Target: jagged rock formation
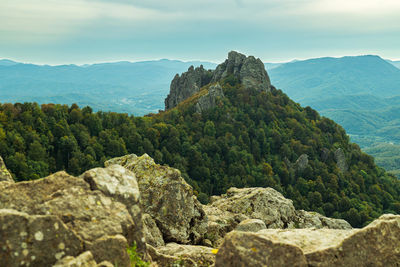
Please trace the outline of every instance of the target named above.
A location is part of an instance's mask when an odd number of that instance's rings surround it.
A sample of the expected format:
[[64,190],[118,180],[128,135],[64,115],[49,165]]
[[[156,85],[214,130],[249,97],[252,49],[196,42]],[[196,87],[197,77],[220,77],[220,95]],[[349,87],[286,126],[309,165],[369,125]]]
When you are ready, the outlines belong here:
[[[246,88],[251,88],[262,91],[263,90],[267,91],[270,90],[271,84],[269,77],[261,60],[251,56],[247,57],[244,55],[234,51],[228,53],[228,59],[217,67],[214,71],[208,71],[201,67],[194,69],[193,66],[188,69],[188,71],[180,76],[177,74],[171,83],[170,92],[165,101],[165,110],[171,109],[184,100],[199,92],[202,87],[211,83],[215,83],[231,75],[237,78],[240,83]],[[222,96],[224,95],[217,91],[209,94],[208,99],[203,99],[204,104],[208,104],[216,92],[216,96]],[[202,103],[197,109],[200,113],[202,109]]]
[[249,266],[356,266],[395,266],[400,260],[400,216],[384,215],[363,229],[352,229],[346,221],[324,217],[318,213],[295,210],[291,200],[286,199],[278,192],[270,188],[230,188],[225,195],[212,197],[210,205],[201,205],[194,196],[192,188],[183,180],[178,170],[156,164],[147,154],[140,157],[133,154],[107,161],[107,168],[97,168],[87,171],[79,177],[74,177],[62,172],[34,181],[16,183],[0,182],[2,189],[0,196],[0,257],[2,266],[54,266],[58,267],[89,266],[105,267],[130,266],[129,257],[126,248],[134,242],[138,243],[139,253],[159,266],[172,266],[176,264],[187,266]]
[[136,176],[141,194],[141,199],[144,211],[151,216],[160,230],[165,242],[177,242],[185,244],[194,244],[201,243],[206,231],[207,223],[207,219],[201,204],[194,195],[192,187],[188,185],[181,175],[179,170],[156,164],[152,158],[145,154],[140,157],[132,154],[105,162],[106,167],[112,164],[119,164],[132,171]]
[[233,230],[242,222],[248,219],[260,219],[266,226],[266,228],[320,228],[343,229],[351,229],[350,224],[343,220],[328,218],[317,213],[300,210],[295,210],[292,201],[283,197],[283,195],[271,188],[243,188],[245,189],[230,188],[225,195],[211,198],[211,203],[204,208],[209,220],[208,225],[207,238],[215,245],[220,245],[225,234]]
[[310,229],[262,230],[256,233],[233,231],[227,235],[217,255],[215,266],[312,266],[398,266],[400,259],[400,215],[384,215],[362,229],[341,230],[327,229]]
[[208,90],[207,94],[204,95],[200,97],[197,101],[196,108],[196,112],[200,113],[206,110],[216,107],[218,98],[223,98],[224,96],[223,90],[219,83],[214,84],[216,85],[211,85]]
[[247,57],[244,55],[234,51],[230,51],[228,55],[228,59],[223,63],[217,66],[216,70],[214,71],[213,76],[211,82],[216,82],[220,80],[225,78],[230,75],[233,75],[239,79],[240,83],[246,88],[253,88],[260,91],[265,90],[267,91],[270,90],[271,83],[262,61],[252,56]]
[[2,157],[0,157],[0,182],[8,182],[13,183],[14,181],[4,162]]
[[205,70],[202,65],[200,67],[194,68],[193,66],[189,67],[188,71],[184,73],[180,76],[177,73],[172,81],[170,87],[170,92],[165,101],[165,108],[166,110],[174,107],[184,100],[198,92],[204,86],[211,82],[212,72]]

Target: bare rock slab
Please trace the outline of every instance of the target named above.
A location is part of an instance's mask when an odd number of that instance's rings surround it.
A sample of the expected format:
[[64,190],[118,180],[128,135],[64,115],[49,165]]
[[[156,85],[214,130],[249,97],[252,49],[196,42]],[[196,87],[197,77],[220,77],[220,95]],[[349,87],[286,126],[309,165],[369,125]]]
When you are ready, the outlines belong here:
[[63,223],[60,219],[55,216],[47,215],[30,215],[14,210],[0,209],[0,252],[1,266],[13,267],[14,266],[50,266],[63,257],[67,255],[75,256],[83,251],[83,243],[81,239]]
[[139,157],[133,154],[105,161],[106,166],[117,164],[121,165],[135,173],[141,194],[141,202],[145,213],[150,214],[159,228],[166,242],[177,242],[185,244],[198,244],[203,240],[207,225],[207,218],[201,204],[194,195],[192,187],[183,179],[179,170],[165,166],[160,165],[155,163],[153,159],[146,154]]
[[348,230],[338,229],[270,229],[262,230],[256,233],[233,231],[226,236],[216,258],[216,266],[327,266],[399,266],[400,260],[400,215],[382,215],[381,217],[362,229],[352,229]]

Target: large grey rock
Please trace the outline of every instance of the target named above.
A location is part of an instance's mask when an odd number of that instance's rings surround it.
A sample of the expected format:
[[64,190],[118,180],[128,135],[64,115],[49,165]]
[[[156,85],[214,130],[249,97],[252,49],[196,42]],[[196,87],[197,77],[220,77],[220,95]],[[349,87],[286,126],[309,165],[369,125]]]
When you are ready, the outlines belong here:
[[7,182],[14,183],[14,181],[3,160],[1,156],[0,158],[0,183],[3,182]]
[[93,257],[92,253],[88,251],[85,252],[76,257],[69,256],[65,257],[57,262],[53,267],[93,267],[97,266],[96,262]]
[[302,250],[298,247],[290,244],[275,242],[266,235],[258,233],[235,231],[228,233],[216,256],[215,267],[226,266],[244,267],[251,266],[265,266],[284,267],[288,266],[299,267],[307,267],[307,262]]
[[145,245],[142,213],[140,203],[140,197],[139,188],[136,179],[135,174],[127,169],[119,165],[112,165],[105,168],[96,168],[85,172],[81,176],[85,181],[89,183],[92,190],[100,190],[105,195],[125,205],[134,222],[134,235],[137,246],[139,252],[145,253]]
[[262,61],[252,56],[247,57],[244,55],[234,51],[230,51],[228,55],[228,59],[223,63],[217,66],[216,70],[214,71],[213,76],[211,82],[216,82],[229,76],[229,75],[233,75],[238,78],[245,88],[250,88],[255,89],[261,91],[270,91],[271,83]]
[[222,197],[212,202],[209,206],[214,207],[236,214],[243,214],[249,218],[262,220],[268,228],[287,228],[289,223],[293,222],[296,215],[295,213],[295,209],[291,200],[284,198],[284,196],[272,188],[245,188],[241,189],[235,188],[230,188]]
[[249,219],[258,219],[265,223],[267,228],[320,228],[343,229],[351,229],[351,226],[345,220],[329,218],[315,212],[300,211],[296,211],[291,200],[284,198],[284,196],[272,188],[243,188],[245,189],[230,188],[225,195],[211,197],[211,203],[203,207],[208,217],[208,227],[206,237],[211,241],[214,246],[218,246],[222,243],[222,238],[229,232],[233,230],[242,222]]
[[210,86],[207,93],[204,95],[200,96],[198,100],[197,101],[196,108],[196,112],[200,113],[206,110],[216,107],[218,99],[220,99],[224,97],[223,89],[222,88],[218,82],[217,84],[213,85]]
[[98,239],[91,244],[87,249],[92,253],[94,258],[96,262],[100,262],[107,261],[112,263],[116,266],[123,267],[130,267],[130,260],[127,251],[128,244],[126,239],[121,235],[117,235],[115,236],[105,236]]
[[189,67],[188,71],[184,73],[180,76],[177,73],[172,81],[170,87],[170,92],[165,101],[165,109],[167,110],[173,108],[178,104],[201,90],[199,89],[206,85],[210,82],[212,76],[212,72],[204,69],[202,65],[200,67],[194,68],[193,66]]
[[75,256],[83,251],[83,241],[61,221],[58,217],[50,215],[32,215],[14,210],[6,209],[0,209],[0,260],[1,266],[9,267],[18,266],[50,266],[63,257],[67,255]]
[[323,228],[334,229],[352,229],[351,225],[346,221],[342,219],[338,219],[326,217],[316,212],[310,212],[302,210],[296,210],[296,215],[295,224],[296,228],[312,228],[319,229]]
[[4,208],[13,209],[33,215],[54,215],[61,219],[68,227],[73,230],[88,244],[105,235],[115,235],[120,234],[124,236],[130,244],[136,240],[135,235],[135,225],[126,206],[117,201],[115,201],[98,190],[92,191],[89,185],[83,179],[74,177],[69,175],[64,172],[59,172],[48,177],[33,181],[17,183],[10,185],[2,190],[0,197],[0,208]]
[[148,214],[144,214],[143,216],[144,232],[146,243],[149,244],[154,247],[157,247],[165,245],[165,243],[163,239],[161,231],[160,231],[152,217]]
[[233,231],[227,235],[216,257],[216,266],[340,266],[398,266],[400,262],[400,215],[384,215],[362,229],[339,230],[335,229],[270,229],[262,230],[256,233],[240,232]]
[[215,261],[215,254],[217,250],[207,247],[201,246],[185,245],[173,243],[168,243],[167,245],[156,248],[149,246],[149,251],[153,260],[159,264],[159,266],[194,266],[198,267],[203,266],[212,266]]
[[150,214],[161,231],[166,242],[177,242],[185,244],[197,244],[201,242],[206,231],[207,223],[207,218],[201,204],[194,195],[192,187],[185,182],[181,175],[179,170],[168,167],[155,164],[154,160],[146,154],[139,157],[132,154],[105,162],[106,167],[113,164],[119,164],[135,173],[141,194],[141,199],[144,210],[144,212]]

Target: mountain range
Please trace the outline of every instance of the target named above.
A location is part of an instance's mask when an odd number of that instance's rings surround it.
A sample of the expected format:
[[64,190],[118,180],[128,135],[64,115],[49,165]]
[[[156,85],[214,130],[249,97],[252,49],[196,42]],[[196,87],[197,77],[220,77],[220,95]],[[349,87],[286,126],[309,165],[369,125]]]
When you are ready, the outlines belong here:
[[[363,56],[336,58],[320,58],[300,61],[296,60],[286,63],[264,63],[273,84],[297,102],[304,106],[310,106],[343,126],[353,141],[377,158],[380,165],[395,172],[399,172],[400,168],[397,164],[393,164],[394,159],[400,158],[400,152],[394,146],[400,143],[400,75],[400,61],[392,61],[369,55]],[[26,64],[4,59],[0,63],[0,102],[25,102],[75,104],[82,106],[89,105],[95,110],[122,112],[138,115],[156,112],[164,107],[164,98],[168,94],[171,80],[175,74],[186,71],[191,65],[198,66],[202,64],[206,70],[216,68],[215,63],[195,61],[187,62],[166,59],[153,61],[105,63],[79,66],[75,65],[63,65],[57,66]],[[380,159],[382,148],[388,149],[394,158],[388,161],[386,156]]]
[[76,103],[81,106],[89,105],[95,110],[122,112],[138,115],[143,115],[150,112],[157,112],[163,105],[164,98],[168,91],[170,81],[176,73],[180,73],[186,71],[190,65],[198,66],[202,64],[206,68],[213,68],[217,65],[207,62],[193,61],[187,62],[163,59],[161,60],[137,62],[118,62],[76,66],[78,65],[65,65],[53,66],[45,65],[23,64],[8,60],[0,60],[0,96],[1,102],[22,102],[53,103],[69,104]]

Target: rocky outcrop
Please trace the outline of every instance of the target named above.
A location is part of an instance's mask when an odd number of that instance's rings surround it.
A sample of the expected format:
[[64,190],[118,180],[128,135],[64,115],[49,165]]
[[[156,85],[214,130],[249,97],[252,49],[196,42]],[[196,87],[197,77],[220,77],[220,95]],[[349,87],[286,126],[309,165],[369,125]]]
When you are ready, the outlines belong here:
[[0,183],[3,182],[8,182],[13,183],[14,181],[3,160],[1,156],[0,158]]
[[149,246],[149,252],[153,260],[159,264],[159,266],[191,266],[195,267],[206,266],[212,266],[215,261],[215,255],[217,250],[207,247],[201,246],[185,245],[173,243],[169,243],[167,245],[156,248]]
[[[0,209],[12,209],[32,215],[51,215],[60,220],[67,228],[78,236],[86,249],[93,246],[101,237],[108,236],[122,235],[130,245],[134,242],[144,248],[140,252],[146,257],[143,234],[143,229],[137,229],[142,224],[136,224],[132,218],[131,213],[138,208],[133,207],[137,201],[137,196],[127,194],[127,199],[136,200],[136,202],[129,203],[120,199],[124,195],[122,187],[130,185],[132,174],[120,166],[113,166],[108,169],[92,171],[91,176],[98,187],[91,189],[91,185],[83,179],[71,176],[62,171],[48,177],[33,181],[10,184],[2,189],[0,196]],[[46,227],[45,231],[51,231],[55,236],[57,232],[50,227]],[[126,175],[127,181],[122,181],[120,175]],[[100,182],[109,179],[110,184]],[[106,179],[101,179],[99,175],[105,175]],[[103,247],[103,254],[107,252],[107,248]],[[68,240],[60,241],[67,245]],[[65,253],[59,257],[66,255],[76,255]],[[128,192],[136,192],[130,188]],[[101,247],[97,247],[96,251],[100,251]],[[19,227],[17,222],[13,227]],[[0,234],[0,244],[3,238]],[[49,266],[47,263],[39,266]],[[89,177],[88,173],[84,177]]]
[[182,177],[179,170],[156,164],[152,158],[145,154],[140,157],[132,154],[122,157],[113,159],[105,163],[106,167],[113,164],[119,164],[132,171],[136,176],[141,194],[141,199],[144,211],[150,215],[156,223],[162,234],[165,242],[178,242],[184,244],[198,244],[203,240],[207,225],[207,218],[201,204],[194,195],[192,187],[188,185]]
[[[195,69],[192,65],[188,70],[180,76],[177,74],[171,83],[170,92],[165,101],[165,111],[176,106],[181,102],[199,92],[202,87],[211,83],[216,83],[226,78],[231,75],[235,77],[245,88],[250,88],[261,91],[269,91],[271,87],[270,79],[261,60],[251,56],[247,57],[244,55],[234,51],[228,53],[228,59],[217,67],[214,71],[207,71],[202,66]],[[195,109],[202,110],[202,104],[209,106],[211,99],[216,96],[221,96],[221,92],[215,91],[217,92],[208,92],[209,96],[202,99],[203,103]]]
[[140,197],[139,188],[136,179],[135,174],[119,165],[112,165],[105,168],[96,168],[88,171],[81,175],[84,180],[90,184],[91,190],[100,190],[105,195],[112,198],[125,205],[134,223],[135,228],[133,228],[138,250],[143,253],[145,252],[145,248],[142,214],[140,203]]
[[233,75],[239,79],[239,80],[245,88],[252,88],[261,91],[270,91],[271,83],[262,61],[252,56],[247,57],[244,55],[234,51],[230,51],[228,55],[228,59],[223,63],[217,66],[213,74],[212,82],[216,82],[225,78],[229,76],[229,75]]
[[218,197],[212,197],[210,205],[203,207],[208,217],[208,228],[206,236],[215,246],[220,245],[224,236],[229,232],[235,229],[241,223],[249,219],[256,219],[260,220],[265,224],[266,228],[320,228],[343,229],[351,229],[350,224],[343,220],[328,218],[315,212],[297,211],[294,207],[292,201],[283,197],[283,195],[271,188],[243,188],[245,189],[230,188],[225,195]]
[[398,266],[400,259],[400,215],[384,215],[362,229],[339,230],[331,229],[272,229],[262,230],[256,233],[234,231],[227,235],[217,255],[215,266]]
[[218,99],[220,99],[224,97],[223,89],[222,88],[218,82],[217,84],[213,85],[210,86],[208,90],[207,94],[201,96],[197,101],[196,108],[196,112],[201,113],[206,110],[216,107]]
[[301,210],[296,210],[296,214],[295,225],[296,228],[312,228],[319,229],[323,228],[334,229],[350,229],[352,228],[350,224],[346,221],[342,219],[337,219],[326,217],[316,212],[312,212]]
[[167,110],[176,106],[182,101],[199,92],[202,87],[211,82],[212,72],[204,69],[202,65],[200,67],[194,68],[193,66],[189,67],[188,71],[184,73],[180,76],[177,73],[172,81],[170,87],[170,92],[165,101],[165,109]]
[[114,236],[105,236],[98,239],[92,244],[87,248],[92,254],[95,261],[99,263],[102,262],[107,261],[112,263],[116,266],[123,267],[130,267],[130,261],[129,256],[127,252],[128,243],[126,239],[121,235]]
[[348,168],[346,161],[346,158],[344,153],[342,149],[340,148],[338,148],[334,153],[334,157],[337,164],[337,166],[342,173],[346,172]]
[[143,219],[144,228],[144,232],[146,243],[154,247],[157,247],[165,245],[165,243],[163,239],[162,234],[156,224],[152,217],[148,214],[144,214]]
[[76,233],[68,228],[57,216],[47,215],[32,215],[14,210],[8,209],[0,209],[0,252],[1,266],[13,267],[14,266],[50,266],[63,257],[68,255],[75,256],[80,254],[83,250],[83,243]]

